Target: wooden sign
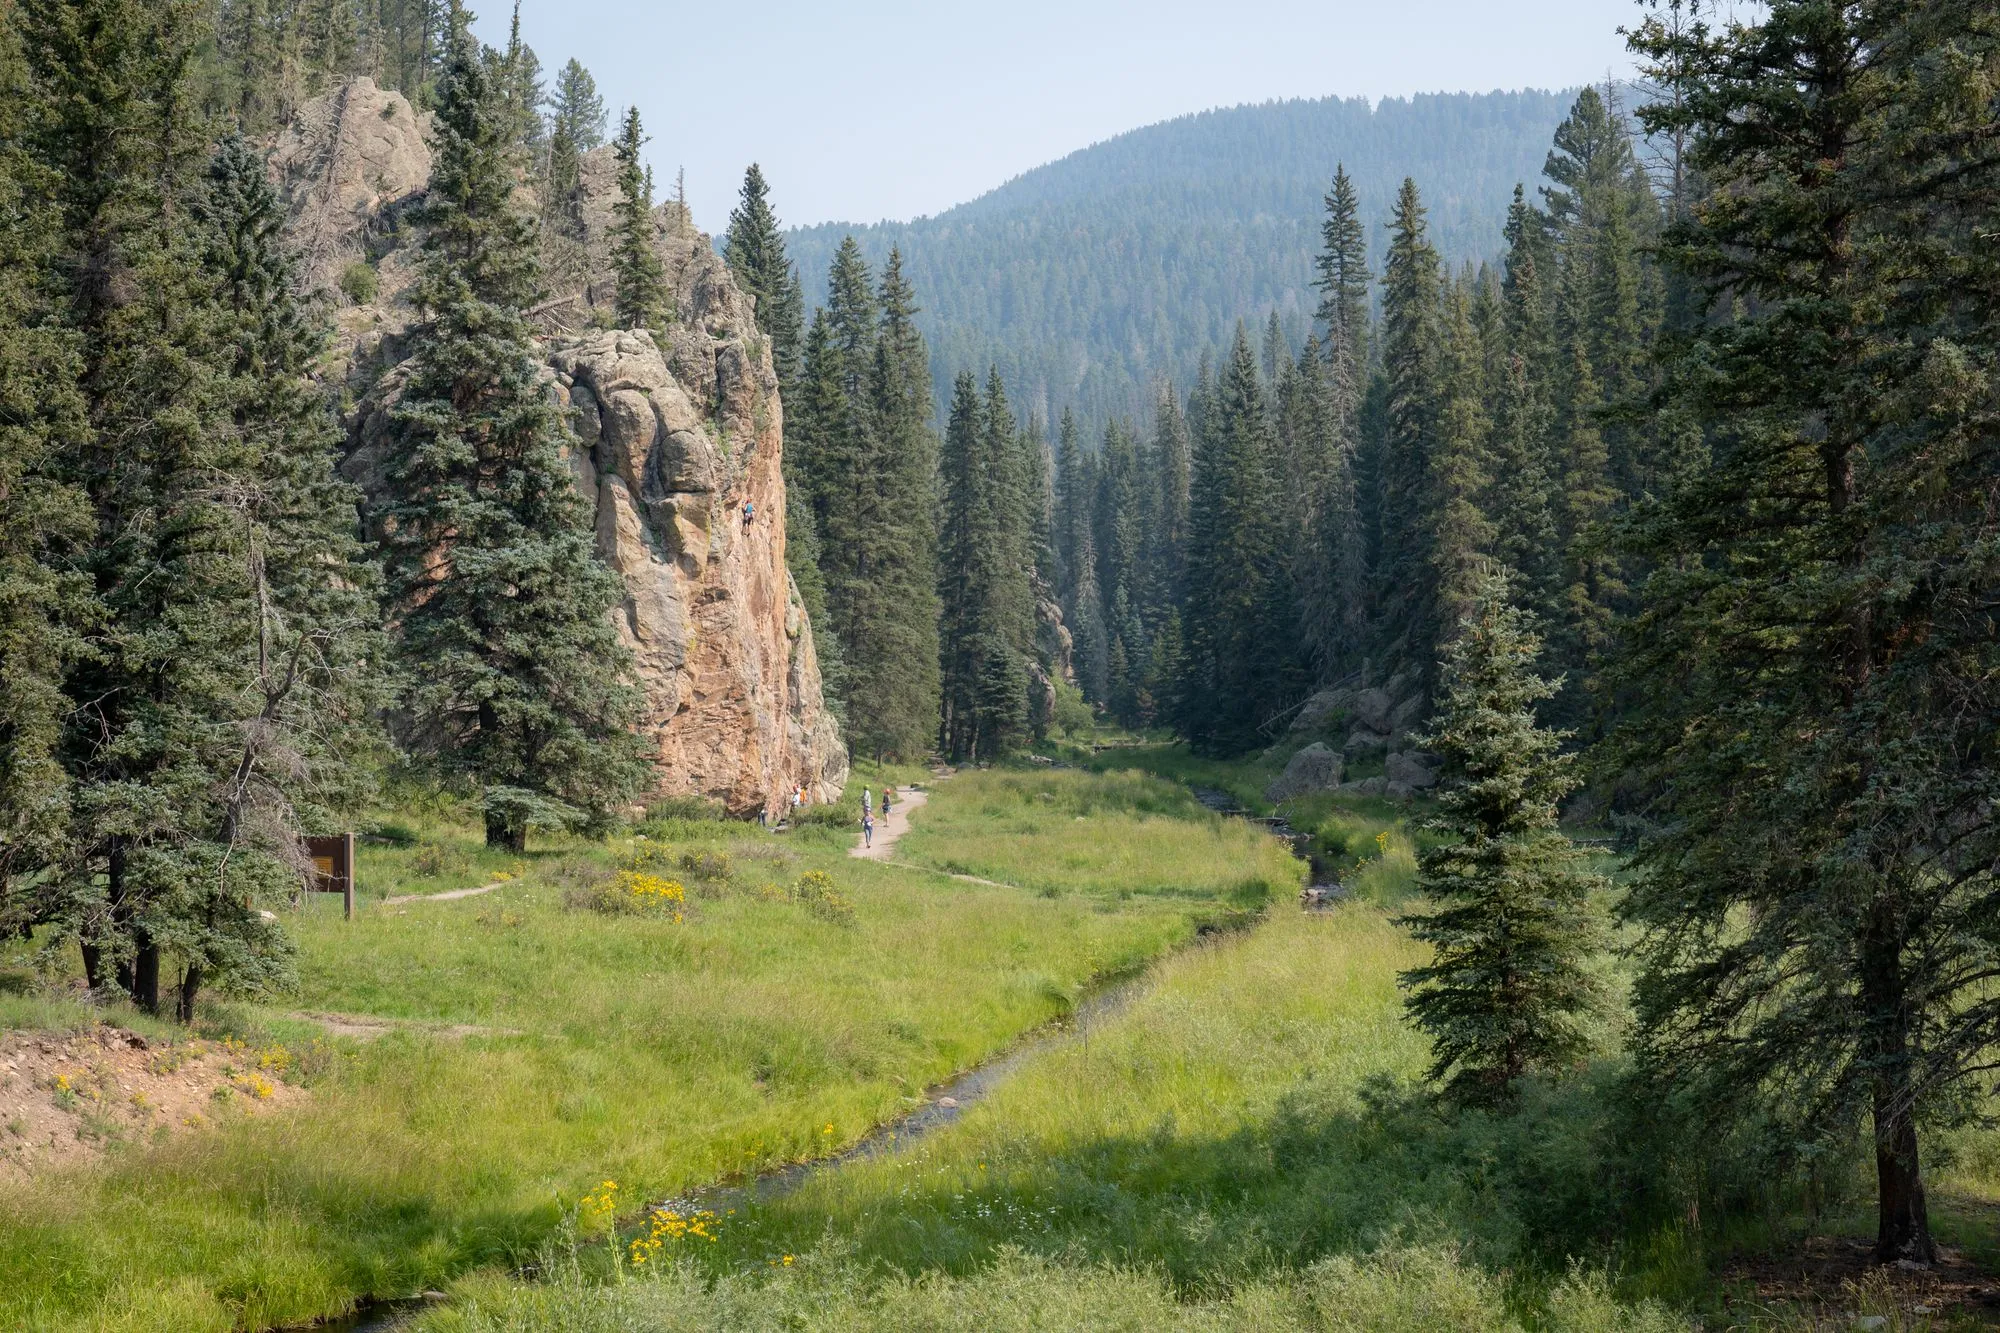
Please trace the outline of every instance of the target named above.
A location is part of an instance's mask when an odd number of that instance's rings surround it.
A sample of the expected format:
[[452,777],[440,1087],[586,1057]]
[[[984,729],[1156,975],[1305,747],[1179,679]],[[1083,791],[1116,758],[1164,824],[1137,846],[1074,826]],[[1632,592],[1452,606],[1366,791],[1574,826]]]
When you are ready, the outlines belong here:
[[313,867],[311,889],[318,892],[337,892],[343,894],[344,916],[351,920],[355,913],[355,834],[349,833],[324,836],[310,836],[305,839],[307,852]]

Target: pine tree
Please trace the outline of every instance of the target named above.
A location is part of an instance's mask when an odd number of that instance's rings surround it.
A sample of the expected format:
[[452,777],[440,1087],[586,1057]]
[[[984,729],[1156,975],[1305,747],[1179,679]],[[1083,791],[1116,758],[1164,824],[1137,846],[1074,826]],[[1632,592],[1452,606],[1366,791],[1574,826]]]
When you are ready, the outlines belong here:
[[604,103],[588,70],[572,57],[558,74],[548,119],[543,174],[543,210],[545,223],[557,234],[572,241],[581,241],[584,232],[577,193],[583,154],[603,144],[607,116]]
[[627,109],[616,145],[619,198],[614,207],[612,262],[615,276],[614,318],[622,329],[653,329],[662,326],[670,316],[670,298],[657,245],[650,176],[639,155],[645,141],[636,105]]
[[900,255],[891,251],[880,287],[881,324],[873,361],[868,400],[877,459],[872,470],[878,492],[872,528],[859,539],[857,578],[866,584],[867,623],[850,628],[851,666],[865,686],[849,697],[849,744],[858,751],[912,761],[928,752],[939,712],[937,565],[933,485],[938,463],[938,444],[930,422],[931,387],[928,353],[913,320],[918,311],[913,292],[902,274]]
[[1558,803],[1575,787],[1574,756],[1562,753],[1563,735],[1537,726],[1533,706],[1555,687],[1531,673],[1540,645],[1527,616],[1509,604],[1507,578],[1491,569],[1475,583],[1469,612],[1445,647],[1439,710],[1422,745],[1443,761],[1437,813],[1429,826],[1446,840],[1421,852],[1419,885],[1434,908],[1403,919],[1415,937],[1435,951],[1432,963],[1401,974],[1408,1014],[1433,1040],[1433,1061],[1427,1076],[1460,1104],[1491,1105],[1508,1101],[1521,1077],[1562,1071],[1589,1048],[1584,1024],[1601,1002],[1588,965],[1603,940],[1590,895],[1603,886],[1558,826]]
[[1323,294],[1315,316],[1326,330],[1324,348],[1339,390],[1357,396],[1368,362],[1368,320],[1370,276],[1366,254],[1366,231],[1358,215],[1358,204],[1351,178],[1338,164],[1331,191],[1325,198],[1326,217],[1322,224],[1322,249],[1316,260],[1317,277],[1314,286]]
[[1496,339],[1497,381],[1488,390],[1492,404],[1495,553],[1516,575],[1516,597],[1542,623],[1558,623],[1562,577],[1561,542],[1551,497],[1557,480],[1551,469],[1550,442],[1554,414],[1549,382],[1554,369],[1552,313],[1539,256],[1540,219],[1526,202],[1524,189],[1517,185],[1507,224],[1508,251],[1501,286],[1500,336]]
[[61,478],[60,456],[77,445],[87,428],[77,387],[77,339],[56,319],[58,294],[47,280],[60,252],[60,219],[49,201],[56,191],[45,169],[24,147],[24,133],[32,123],[31,85],[15,25],[0,23],[0,214],[9,224],[0,228],[0,677],[7,685],[0,693],[0,940],[25,932],[51,913],[47,870],[63,858],[70,782],[57,754],[63,719],[73,705],[64,693],[65,675],[80,650],[91,591],[88,582],[61,568],[60,553],[89,534],[89,513],[81,488]]
[[724,253],[741,289],[755,298],[756,319],[760,330],[772,339],[773,358],[782,392],[797,380],[804,324],[802,294],[785,250],[782,231],[768,201],[768,188],[758,165],[753,163],[746,171],[737,206],[730,215]]
[[[629,681],[629,658],[608,615],[624,594],[621,582],[596,556],[589,523],[565,462],[566,426],[541,384],[523,310],[539,295],[533,221],[513,207],[515,157],[502,104],[460,21],[440,84],[435,166],[426,205],[418,294],[429,319],[414,332],[414,357],[390,416],[386,499],[377,512],[400,656],[413,670],[400,707],[409,748],[441,771],[481,787],[488,845],[521,850],[531,825],[599,819],[644,777],[633,734],[639,696]],[[637,116],[631,116],[627,140],[637,140]]]
[[1383,282],[1382,348],[1384,391],[1384,415],[1374,501],[1379,523],[1378,548],[1371,561],[1385,642],[1407,637],[1405,645],[1422,663],[1434,660],[1430,649],[1435,628],[1435,572],[1425,540],[1424,515],[1440,437],[1445,347],[1440,317],[1441,279],[1438,256],[1426,237],[1425,212],[1414,182],[1406,179],[1397,200]]
[[1289,705],[1305,684],[1292,590],[1282,559],[1283,536],[1273,468],[1274,443],[1247,331],[1240,328],[1197,447],[1189,553],[1185,651],[1177,726],[1196,748],[1206,753],[1235,753],[1256,744],[1262,725]]
[[1655,28],[1638,39],[1649,57],[1687,60],[1687,96],[1641,110],[1650,129],[1687,131],[1709,196],[1669,231],[1664,256],[1701,286],[1702,306],[1715,311],[1676,370],[1712,444],[1710,461],[1630,522],[1648,571],[1617,677],[1630,701],[1617,754],[1650,779],[1649,822],[1626,911],[1643,930],[1636,1002],[1643,1067],[1724,1118],[1753,1112],[1773,1119],[1788,1144],[1844,1145],[1867,1123],[1878,1188],[1877,1262],[1933,1263],[1919,1131],[1968,1113],[1982,1099],[2000,1028],[1988,983],[1997,907],[1992,718],[2000,714],[1992,591],[2000,582],[1990,537],[2000,466],[1989,375],[2000,346],[2000,258],[1974,221],[2000,213],[2000,147],[1992,136],[1990,75],[2000,44],[1990,4],[1837,7],[1777,0],[1756,21],[1674,52],[1647,44],[1682,39]]

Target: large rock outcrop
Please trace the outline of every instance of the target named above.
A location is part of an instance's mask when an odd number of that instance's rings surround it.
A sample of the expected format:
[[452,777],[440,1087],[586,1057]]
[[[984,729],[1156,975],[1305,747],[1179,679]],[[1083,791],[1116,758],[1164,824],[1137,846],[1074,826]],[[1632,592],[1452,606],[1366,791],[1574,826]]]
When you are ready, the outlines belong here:
[[[554,291],[537,312],[553,395],[565,405],[577,437],[570,461],[578,486],[594,510],[599,550],[624,579],[626,596],[616,620],[633,653],[646,700],[644,728],[655,757],[655,795],[691,794],[716,799],[740,817],[784,808],[796,784],[815,802],[837,799],[847,777],[847,754],[823,698],[811,625],[785,565],[783,417],[769,346],[724,262],[676,204],[655,211],[655,238],[674,300],[671,324],[656,333],[604,329],[609,301],[610,153],[588,154],[566,233],[551,234],[545,255]],[[347,375],[358,400],[346,470],[365,486],[380,485],[377,463],[412,309],[407,297],[416,241],[405,215],[428,181],[425,127],[400,96],[357,78],[310,105],[273,154],[273,170],[291,202],[291,231],[323,289],[361,261],[380,279],[369,299],[334,292],[343,336],[332,372]]]

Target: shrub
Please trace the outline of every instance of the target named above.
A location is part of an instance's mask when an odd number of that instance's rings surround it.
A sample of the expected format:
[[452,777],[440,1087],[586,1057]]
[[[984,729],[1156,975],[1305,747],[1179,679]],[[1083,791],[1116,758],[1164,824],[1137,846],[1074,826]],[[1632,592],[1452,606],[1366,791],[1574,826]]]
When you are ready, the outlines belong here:
[[722,852],[698,849],[685,851],[679,857],[679,868],[691,878],[703,881],[725,880],[731,875],[733,868],[730,856]]
[[721,821],[726,815],[722,802],[693,794],[662,798],[647,804],[645,818],[647,823],[668,821],[709,822]]
[[814,916],[835,924],[852,924],[856,917],[853,903],[838,892],[830,875],[822,871],[808,871],[793,882],[790,894],[792,900],[801,904]]
[[461,850],[438,842],[427,842],[419,846],[411,862],[412,871],[419,876],[429,878],[460,874],[469,869],[470,861]]
[[377,824],[368,830],[364,836],[373,841],[396,847],[406,847],[415,846],[420,840],[418,833],[406,825],[398,823],[386,822]]
[[379,291],[379,279],[375,269],[364,261],[356,260],[343,270],[338,281],[339,288],[354,305],[365,305],[374,301]]

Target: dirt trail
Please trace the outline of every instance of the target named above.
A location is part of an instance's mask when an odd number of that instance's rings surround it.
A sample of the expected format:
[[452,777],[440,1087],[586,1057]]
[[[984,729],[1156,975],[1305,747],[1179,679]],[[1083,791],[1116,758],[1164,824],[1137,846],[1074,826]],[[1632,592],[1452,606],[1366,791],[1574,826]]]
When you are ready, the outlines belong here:
[[909,831],[911,813],[927,804],[927,793],[917,788],[908,788],[901,793],[895,805],[886,816],[877,822],[872,846],[865,845],[858,834],[856,845],[848,850],[851,857],[884,861],[889,860],[891,851],[901,836]]
[[382,899],[379,905],[386,907],[415,902],[457,900],[485,894],[500,888],[509,881],[502,880],[479,886],[429,894],[413,894],[394,896]]

